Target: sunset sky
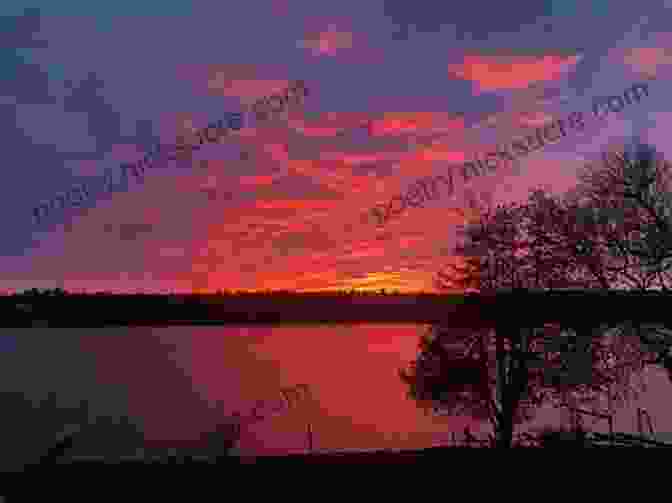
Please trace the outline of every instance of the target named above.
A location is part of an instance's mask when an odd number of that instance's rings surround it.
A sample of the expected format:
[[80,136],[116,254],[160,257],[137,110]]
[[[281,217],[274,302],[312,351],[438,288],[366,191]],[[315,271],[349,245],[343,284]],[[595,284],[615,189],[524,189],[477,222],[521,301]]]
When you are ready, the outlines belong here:
[[[244,2],[180,1],[108,2],[7,0],[0,4],[0,118],[5,152],[0,185],[0,289],[4,292],[34,288],[119,292],[249,290],[253,289],[433,291],[433,276],[451,257],[456,227],[469,215],[460,178],[454,197],[443,196],[421,208],[411,208],[379,229],[370,215],[371,207],[388,201],[420,177],[443,173],[474,155],[533,131],[536,127],[579,110],[589,117],[593,97],[620,94],[635,83],[653,78],[649,96],[598,124],[523,158],[519,166],[469,181],[481,200],[495,204],[525,199],[534,186],[560,194],[576,182],[575,172],[610,143],[637,134],[668,157],[672,106],[667,85],[672,59],[672,2],[644,0],[637,2],[544,0],[454,2],[390,0],[353,1],[249,0]],[[140,157],[157,141],[171,145],[180,131],[202,127],[261,98],[283,90],[294,80],[304,80],[310,95],[277,118],[263,123],[245,114],[245,128],[195,153],[191,162],[165,162],[146,170],[144,184],[130,179],[127,191],[98,196],[90,208],[57,210],[52,224],[35,226],[31,209],[77,183]]]

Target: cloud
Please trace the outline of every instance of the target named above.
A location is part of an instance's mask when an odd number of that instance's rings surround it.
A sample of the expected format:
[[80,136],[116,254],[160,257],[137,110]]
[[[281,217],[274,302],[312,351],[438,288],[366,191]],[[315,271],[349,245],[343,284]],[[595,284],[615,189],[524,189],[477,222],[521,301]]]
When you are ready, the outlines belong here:
[[631,69],[648,77],[653,77],[658,73],[660,66],[672,64],[672,49],[663,47],[637,47],[627,50],[623,56],[623,60]]
[[337,30],[336,25],[330,22],[326,30],[317,33],[307,34],[305,38],[296,45],[299,47],[310,50],[314,56],[335,56],[337,52],[343,49],[351,49],[353,46],[353,34],[350,32]]
[[477,92],[488,92],[513,89],[524,89],[534,83],[545,81],[552,81],[561,77],[575,66],[580,60],[582,56],[558,56],[548,55],[540,57],[532,56],[500,56],[478,55],[466,55],[461,63],[449,65],[449,73],[457,77],[474,82],[477,88]]
[[465,129],[464,119],[461,115],[456,116],[452,114],[436,112],[407,112],[405,113],[395,112],[385,114],[382,118],[369,121],[369,132],[371,136],[380,136],[388,134],[397,135],[416,132],[421,133],[446,132],[451,132],[456,130]]
[[[244,103],[250,103],[262,97],[268,96],[285,90],[292,82],[288,79],[265,79],[259,77],[257,69],[251,65],[232,64],[228,65],[220,64],[208,66],[206,70],[207,74],[206,80],[209,93],[214,95],[241,98]],[[198,72],[191,72],[197,75]]]

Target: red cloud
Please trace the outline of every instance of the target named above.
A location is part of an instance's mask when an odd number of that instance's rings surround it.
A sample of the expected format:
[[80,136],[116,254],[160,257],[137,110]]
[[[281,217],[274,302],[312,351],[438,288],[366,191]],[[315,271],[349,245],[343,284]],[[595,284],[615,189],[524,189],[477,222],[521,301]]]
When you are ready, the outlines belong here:
[[306,136],[315,137],[331,137],[335,136],[339,133],[358,128],[368,123],[370,119],[366,113],[340,112],[327,112],[317,114],[317,117],[309,119],[305,118],[303,113],[290,114],[287,123],[289,127]]
[[272,184],[276,177],[269,175],[264,176],[260,175],[258,176],[243,176],[239,177],[238,182],[242,185],[254,185],[258,186],[263,185],[268,185]]
[[549,81],[559,78],[580,60],[582,56],[573,56],[567,57],[550,55],[541,57],[521,56],[494,56],[473,55],[465,56],[462,63],[449,65],[449,72],[465,80],[470,80],[476,83],[480,91],[491,91],[501,89],[524,89],[534,82]]
[[396,113],[386,113],[383,118],[369,121],[369,134],[372,136],[380,136],[388,134],[401,134],[411,132],[427,132],[448,131],[465,128],[463,117],[456,117],[445,113],[427,112],[398,112]]

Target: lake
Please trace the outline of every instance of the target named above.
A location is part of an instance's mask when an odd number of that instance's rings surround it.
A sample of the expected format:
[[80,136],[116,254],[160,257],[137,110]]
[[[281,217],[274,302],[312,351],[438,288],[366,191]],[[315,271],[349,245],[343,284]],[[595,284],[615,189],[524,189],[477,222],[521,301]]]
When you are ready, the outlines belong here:
[[[448,442],[451,432],[461,433],[467,425],[478,435],[479,424],[467,417],[430,417],[405,396],[407,391],[396,372],[416,355],[420,326],[363,324],[266,327],[149,327],[78,329],[0,329],[0,393],[2,416],[0,463],[5,470],[41,456],[63,430],[83,423],[82,434],[73,446],[73,455],[132,455],[137,447],[155,448],[200,449],[206,432],[236,411],[247,417],[257,404],[262,411],[278,407],[279,413],[243,428],[237,452],[243,455],[283,454],[307,448],[307,423],[311,424],[315,449],[417,448]],[[615,415],[616,431],[636,432],[636,406],[647,408],[657,431],[663,430],[672,418],[667,402],[672,389],[664,372],[648,369],[642,376],[648,387],[636,403]],[[307,383],[313,397],[281,410],[280,388],[288,388]],[[533,424],[558,424],[564,417],[557,410],[540,410]],[[109,435],[117,422],[130,422],[140,433],[126,437]],[[609,431],[603,421],[592,426],[597,431]],[[483,435],[489,431],[489,425],[483,425]]]

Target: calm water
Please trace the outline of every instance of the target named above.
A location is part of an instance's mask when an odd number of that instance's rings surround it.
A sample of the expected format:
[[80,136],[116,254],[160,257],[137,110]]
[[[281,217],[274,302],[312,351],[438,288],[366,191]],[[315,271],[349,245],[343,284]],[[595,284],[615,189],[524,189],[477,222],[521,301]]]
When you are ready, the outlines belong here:
[[[72,451],[87,455],[130,454],[140,445],[163,447],[199,446],[199,438],[223,418],[237,411],[247,416],[260,399],[273,408],[281,399],[279,389],[308,383],[314,398],[243,430],[239,448],[240,454],[272,454],[302,449],[307,446],[306,423],[312,423],[314,447],[325,449],[351,448],[420,447],[447,441],[451,432],[461,432],[467,424],[476,432],[480,425],[467,417],[429,417],[405,397],[405,389],[396,371],[415,356],[421,326],[343,325],[325,326],[229,328],[209,327],[78,329],[0,329],[0,391],[2,402],[2,419],[0,461],[5,465],[31,459],[43,452],[68,425],[81,424],[84,416],[92,425]],[[615,428],[620,431],[636,431],[634,410],[638,405],[649,409],[656,430],[664,430],[672,418],[667,402],[672,392],[664,373],[646,371],[647,390],[632,407],[617,414]],[[129,420],[143,433],[126,441],[109,441],[109,430],[118,421]],[[557,424],[561,419],[556,410],[540,410],[535,424]],[[88,410],[79,409],[82,399],[88,403]],[[608,431],[597,422],[595,430]]]

